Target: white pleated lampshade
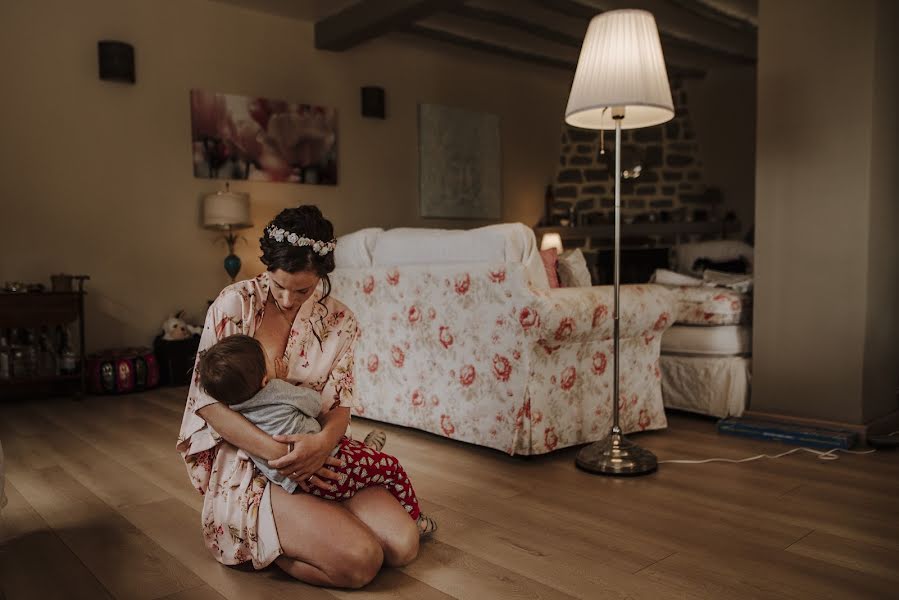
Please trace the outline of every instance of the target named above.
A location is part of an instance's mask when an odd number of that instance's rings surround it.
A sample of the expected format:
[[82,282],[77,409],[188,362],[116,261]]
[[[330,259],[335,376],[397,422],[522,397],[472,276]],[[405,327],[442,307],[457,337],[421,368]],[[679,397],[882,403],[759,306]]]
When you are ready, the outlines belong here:
[[251,227],[249,203],[249,194],[227,191],[221,191],[205,196],[203,203],[203,226],[212,229],[235,229]]
[[624,9],[605,12],[594,17],[589,24],[582,47],[565,114],[565,121],[572,126],[589,129],[615,129],[612,114],[612,107],[624,107],[625,115],[621,122],[622,130],[662,124],[674,117],[672,98],[656,23],[651,13],[642,10]]
[[554,247],[558,253],[562,253],[563,249],[563,245],[561,235],[557,233],[547,233],[542,236],[540,250],[543,251]]

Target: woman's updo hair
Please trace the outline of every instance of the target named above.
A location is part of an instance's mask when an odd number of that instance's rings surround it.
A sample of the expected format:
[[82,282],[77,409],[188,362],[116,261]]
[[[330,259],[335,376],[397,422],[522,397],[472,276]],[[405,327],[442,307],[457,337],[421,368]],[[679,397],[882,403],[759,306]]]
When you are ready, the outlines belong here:
[[334,238],[333,226],[323,215],[319,208],[313,205],[304,205],[282,210],[263,231],[260,243],[262,252],[261,261],[269,271],[280,270],[290,273],[305,271],[313,272],[323,279],[334,270],[335,266],[333,250],[322,256],[313,250],[312,246],[294,246],[284,241],[280,242],[268,236],[269,227],[279,228],[296,235],[327,243]]
[[[313,205],[302,205],[297,207],[282,210],[263,231],[260,241],[260,246],[262,251],[261,262],[266,265],[268,271],[281,270],[290,273],[305,271],[313,272],[322,279],[322,296],[315,301],[324,308],[324,314],[319,320],[323,328],[328,309],[323,301],[330,295],[331,285],[328,275],[335,269],[334,250],[320,256],[311,246],[295,246],[285,241],[280,242],[268,235],[269,227],[282,229],[288,233],[326,243],[334,239],[333,226],[323,215],[318,207]],[[321,347],[322,339],[313,327],[313,332]]]

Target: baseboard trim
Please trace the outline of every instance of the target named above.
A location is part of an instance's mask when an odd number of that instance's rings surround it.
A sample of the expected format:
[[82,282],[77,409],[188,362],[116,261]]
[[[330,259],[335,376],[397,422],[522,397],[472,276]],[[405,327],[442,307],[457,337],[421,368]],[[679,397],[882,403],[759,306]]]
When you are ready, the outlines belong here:
[[885,416],[865,424],[856,424],[793,416],[747,410],[743,416],[750,418],[786,423],[793,423],[807,426],[841,430],[854,432],[858,435],[860,444],[866,444],[867,435],[889,433],[899,429],[899,409]]
[[898,409],[865,425],[868,434],[877,435],[887,434],[899,430],[899,409]]

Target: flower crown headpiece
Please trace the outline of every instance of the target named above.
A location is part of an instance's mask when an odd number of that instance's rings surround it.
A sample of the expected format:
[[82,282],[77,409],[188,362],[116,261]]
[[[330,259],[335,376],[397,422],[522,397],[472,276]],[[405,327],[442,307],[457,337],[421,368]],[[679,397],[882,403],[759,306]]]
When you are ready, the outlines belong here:
[[301,236],[270,224],[265,231],[268,237],[280,242],[285,242],[296,247],[311,246],[313,251],[323,257],[330,252],[333,252],[336,246],[336,240],[324,241],[314,240],[307,237]]

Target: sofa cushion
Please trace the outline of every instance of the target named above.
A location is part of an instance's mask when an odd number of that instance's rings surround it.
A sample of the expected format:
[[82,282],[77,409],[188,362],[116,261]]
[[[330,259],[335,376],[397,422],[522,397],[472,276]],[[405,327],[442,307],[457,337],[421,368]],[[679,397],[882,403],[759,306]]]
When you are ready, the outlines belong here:
[[384,230],[380,228],[367,228],[341,236],[337,240],[335,251],[335,268],[363,268],[372,266],[372,251],[378,237]]
[[749,322],[751,318],[752,308],[751,296],[728,289],[713,287],[678,286],[668,288],[673,291],[677,300],[678,307],[676,323],[682,324],[712,326],[721,325],[737,325]]
[[558,275],[558,250],[554,247],[539,251],[547,278],[549,283],[549,287],[553,289],[561,287]]
[[418,228],[398,228],[386,231],[378,228],[365,229],[339,237],[335,254],[336,268],[364,268],[374,266],[397,266],[423,264],[486,263],[520,262],[525,265],[529,284],[536,289],[548,289],[549,284],[537,246],[533,230],[522,223],[505,223],[468,230],[453,230]]
[[561,287],[588,287],[592,286],[592,278],[583,253],[580,248],[564,252],[560,255],[558,260],[557,271]]
[[751,337],[751,325],[723,325],[712,327],[699,327],[688,325],[676,325],[665,331],[661,343],[661,354],[672,354],[698,356],[749,356],[752,350]]
[[482,262],[505,263],[505,240],[497,233],[478,230],[451,230],[416,228],[396,228],[381,233],[375,243],[372,256],[374,266],[398,266],[414,264],[437,264]]
[[495,232],[501,235],[505,241],[505,252],[506,262],[520,262],[525,265],[531,287],[538,289],[548,289],[549,285],[539,252],[539,247],[533,229],[521,223],[504,223],[480,228],[481,231]]

